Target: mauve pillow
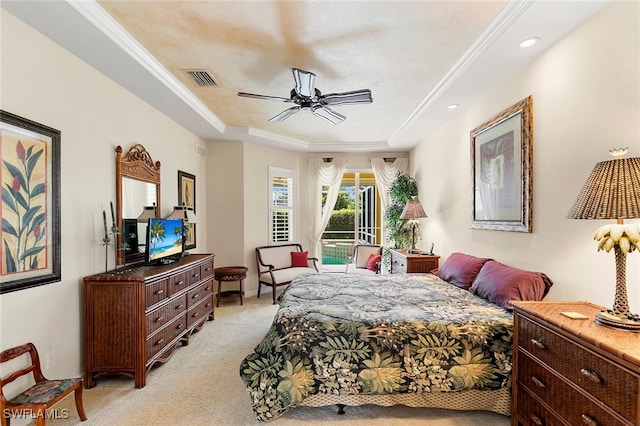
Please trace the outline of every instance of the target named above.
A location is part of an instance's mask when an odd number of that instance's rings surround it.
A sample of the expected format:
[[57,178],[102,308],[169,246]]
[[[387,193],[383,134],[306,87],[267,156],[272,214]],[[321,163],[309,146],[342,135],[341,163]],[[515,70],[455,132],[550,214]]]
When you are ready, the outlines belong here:
[[483,265],[490,259],[477,257],[457,252],[451,254],[441,266],[432,272],[437,275],[442,279],[458,287],[465,289],[470,289],[474,279],[480,271]]
[[372,253],[367,260],[366,269],[376,272],[377,272],[378,268],[378,263],[381,259],[381,255],[376,254]]
[[307,250],[302,252],[291,252],[292,263],[292,267],[308,267],[308,254]]
[[522,300],[539,301],[543,299],[548,292],[553,283],[544,273],[527,271],[511,267],[492,260],[484,264],[469,290],[473,293],[507,309],[512,309],[511,300]]

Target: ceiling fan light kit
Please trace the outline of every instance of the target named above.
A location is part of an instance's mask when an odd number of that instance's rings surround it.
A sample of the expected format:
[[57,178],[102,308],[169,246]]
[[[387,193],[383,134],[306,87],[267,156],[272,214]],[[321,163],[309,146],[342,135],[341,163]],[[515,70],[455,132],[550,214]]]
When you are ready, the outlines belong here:
[[237,92],[238,96],[258,99],[279,101],[289,103],[295,103],[296,105],[283,111],[270,119],[269,122],[276,122],[284,120],[303,109],[309,110],[312,114],[325,120],[333,124],[338,124],[347,118],[329,107],[339,105],[373,103],[370,89],[364,89],[346,92],[336,93],[332,93],[323,95],[315,86],[316,80],[316,74],[296,68],[292,68],[295,86],[290,93],[290,98],[279,97],[242,92]]

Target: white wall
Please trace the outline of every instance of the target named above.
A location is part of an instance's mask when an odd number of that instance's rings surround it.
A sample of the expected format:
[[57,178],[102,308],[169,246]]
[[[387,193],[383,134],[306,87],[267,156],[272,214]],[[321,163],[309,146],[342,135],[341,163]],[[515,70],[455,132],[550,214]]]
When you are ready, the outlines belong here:
[[[547,298],[551,300],[586,300],[608,307],[613,305],[615,286],[614,253],[597,252],[597,244],[592,238],[595,230],[607,221],[569,220],[566,215],[596,162],[610,159],[608,149],[629,146],[628,158],[640,156],[640,2],[613,2],[546,52],[531,65],[466,109],[414,149],[411,156],[413,171],[419,187],[421,200],[429,217],[423,221],[421,248],[426,249],[434,241],[437,253],[445,257],[455,250],[491,258],[513,266],[547,273],[555,282]],[[470,229],[471,206],[470,165],[470,130],[529,95],[533,95],[533,234]],[[640,254],[636,251],[627,257],[627,284],[632,312],[640,312]]]
[[[197,175],[197,212],[206,218],[207,196],[204,160],[195,156],[195,143],[200,139],[4,10],[0,8],[1,30],[1,109],[61,131],[61,208],[62,282],[0,295],[0,348],[4,349],[28,342],[34,342],[44,358],[48,352],[56,351],[57,365],[44,373],[54,378],[83,374],[82,277],[104,271],[105,251],[99,244],[102,227],[102,209],[109,211],[109,201],[115,201],[115,147],[120,144],[126,151],[135,143],[143,143],[155,161],[161,161],[161,213],[166,216],[177,203],[177,169]],[[207,227],[205,219],[197,230],[198,252],[207,252]],[[112,253],[108,264],[113,267]]]

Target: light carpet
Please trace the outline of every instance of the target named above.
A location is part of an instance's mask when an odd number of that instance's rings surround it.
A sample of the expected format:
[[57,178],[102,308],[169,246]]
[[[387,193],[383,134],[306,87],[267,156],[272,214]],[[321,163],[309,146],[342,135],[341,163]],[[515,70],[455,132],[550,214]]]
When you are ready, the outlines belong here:
[[[271,295],[267,291],[260,300],[254,297],[246,298],[242,307],[236,299],[223,300],[220,307],[215,309],[215,320],[207,322],[203,328],[191,336],[188,347],[178,347],[169,362],[154,367],[147,377],[146,386],[141,389],[134,389],[133,380],[118,377],[98,379],[96,387],[84,390],[84,407],[89,420],[80,423],[72,397],[67,398],[54,407],[59,413],[66,408],[70,416],[66,419],[54,419],[47,421],[47,425],[252,425],[264,424],[257,421],[251,408],[249,396],[239,375],[239,363],[261,340],[270,326],[277,309],[271,302]],[[298,407],[268,423],[275,426],[286,425],[424,425],[445,426],[510,425],[510,418],[495,413],[475,411],[471,412],[398,406],[384,407],[367,405],[356,407],[347,407],[345,415],[337,415],[337,407]]]

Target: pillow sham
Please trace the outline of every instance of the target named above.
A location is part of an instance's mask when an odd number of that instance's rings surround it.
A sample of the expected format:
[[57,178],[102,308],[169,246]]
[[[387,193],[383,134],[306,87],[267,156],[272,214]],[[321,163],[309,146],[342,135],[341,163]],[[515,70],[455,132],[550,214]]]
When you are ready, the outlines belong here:
[[376,272],[378,271],[378,263],[381,259],[381,255],[376,254],[372,253],[369,257],[366,264],[366,269]]
[[293,267],[308,267],[308,251],[298,252],[293,252],[292,250],[291,255],[292,262],[291,265]]
[[491,259],[485,258],[481,258],[461,253],[455,252],[450,255],[440,267],[431,271],[442,279],[458,287],[468,290],[471,286],[474,279],[480,271],[484,264]]
[[519,300],[540,301],[545,297],[553,283],[544,273],[528,271],[511,267],[489,259],[484,265],[478,274],[469,290],[473,293],[507,309],[512,309],[511,300]]

